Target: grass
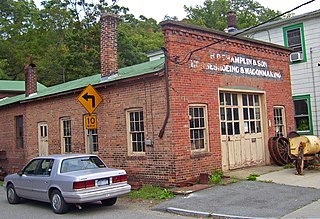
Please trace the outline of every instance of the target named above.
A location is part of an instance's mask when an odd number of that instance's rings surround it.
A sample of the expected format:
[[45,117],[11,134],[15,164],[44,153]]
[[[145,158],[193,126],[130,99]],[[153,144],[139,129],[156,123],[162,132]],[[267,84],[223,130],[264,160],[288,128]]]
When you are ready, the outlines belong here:
[[219,184],[221,181],[223,176],[223,172],[219,170],[213,170],[212,173],[213,174],[209,176],[209,184]]
[[132,190],[129,195],[130,198],[139,199],[146,199],[150,200],[151,199],[155,200],[159,200],[171,198],[175,197],[175,195],[167,189],[156,186],[148,185],[144,185],[138,190]]
[[293,163],[288,163],[283,166],[284,168],[285,169],[294,168],[294,167]]
[[247,178],[247,180],[252,181],[256,181],[257,179],[257,177],[261,176],[258,174],[250,174]]
[[3,181],[0,181],[0,186],[3,186]]

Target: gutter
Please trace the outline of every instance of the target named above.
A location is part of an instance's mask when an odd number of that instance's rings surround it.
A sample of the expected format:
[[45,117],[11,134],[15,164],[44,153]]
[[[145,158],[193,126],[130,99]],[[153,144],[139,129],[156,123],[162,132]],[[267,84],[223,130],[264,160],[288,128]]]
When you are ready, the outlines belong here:
[[167,49],[164,47],[160,48],[163,50],[165,57],[165,71],[166,89],[166,114],[165,119],[164,121],[161,129],[158,136],[161,138],[163,137],[166,126],[167,125],[170,114],[170,108],[169,91],[169,83],[168,66],[168,62]]

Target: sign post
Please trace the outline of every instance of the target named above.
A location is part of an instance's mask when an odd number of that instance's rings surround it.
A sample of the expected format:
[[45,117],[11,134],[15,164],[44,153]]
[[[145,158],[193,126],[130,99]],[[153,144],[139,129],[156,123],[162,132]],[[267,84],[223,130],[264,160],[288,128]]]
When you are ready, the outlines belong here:
[[94,152],[93,151],[93,139],[92,135],[94,129],[97,129],[97,116],[92,114],[98,106],[102,101],[102,97],[100,95],[94,88],[90,83],[81,93],[78,97],[78,101],[82,104],[84,108],[88,111],[89,115],[84,117],[85,121],[86,128],[89,132],[89,141],[90,153]]

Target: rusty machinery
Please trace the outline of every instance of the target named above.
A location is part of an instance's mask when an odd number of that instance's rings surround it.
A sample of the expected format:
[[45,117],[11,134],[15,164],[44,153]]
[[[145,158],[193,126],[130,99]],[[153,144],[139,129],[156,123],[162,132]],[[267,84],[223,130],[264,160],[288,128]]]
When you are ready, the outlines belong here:
[[270,154],[271,158],[275,164],[282,166],[293,162],[295,165],[297,174],[302,175],[303,173],[303,168],[307,166],[310,161],[314,161],[314,163],[320,163],[320,139],[316,136],[301,136],[296,132],[290,132],[287,138],[283,137],[273,137],[269,139],[268,147]]
[[319,163],[320,149],[320,139],[316,136],[307,135],[305,136],[299,136],[292,138],[289,139],[290,145],[290,153],[289,155],[292,160],[295,160],[295,164],[297,172],[296,173],[300,175],[302,175],[304,166],[307,166],[303,163],[313,161],[316,163]]

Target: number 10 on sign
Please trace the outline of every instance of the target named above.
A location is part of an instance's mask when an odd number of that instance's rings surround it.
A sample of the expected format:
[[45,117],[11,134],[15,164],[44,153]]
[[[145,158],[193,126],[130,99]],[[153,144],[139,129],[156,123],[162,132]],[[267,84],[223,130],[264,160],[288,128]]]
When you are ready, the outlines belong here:
[[97,129],[97,116],[95,115],[91,115],[89,116],[85,116],[85,119],[86,129],[90,130],[95,129]]

